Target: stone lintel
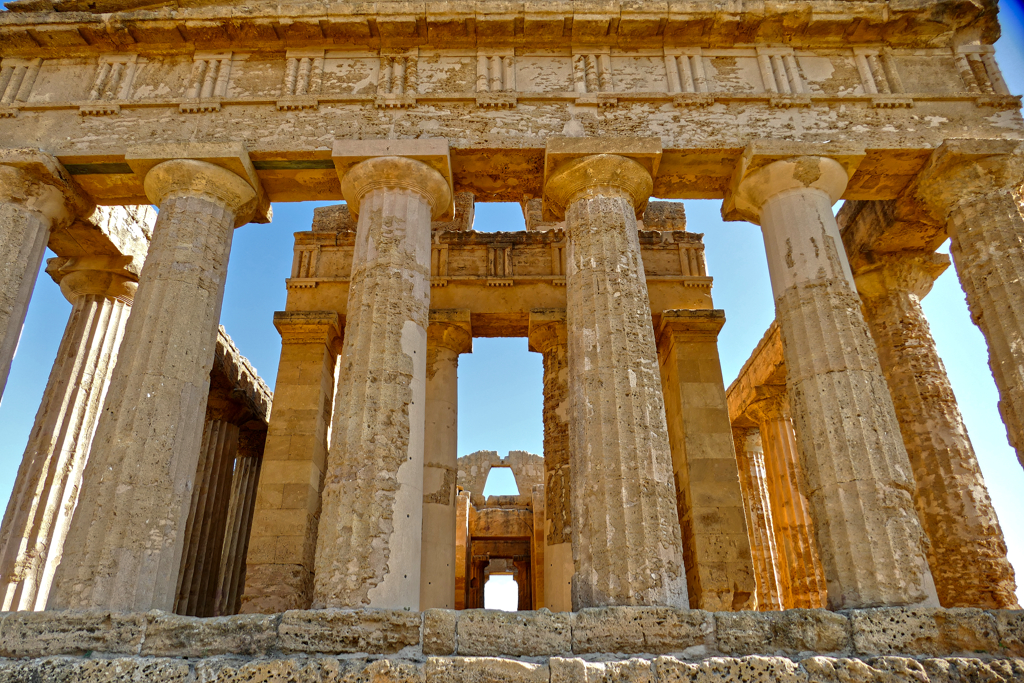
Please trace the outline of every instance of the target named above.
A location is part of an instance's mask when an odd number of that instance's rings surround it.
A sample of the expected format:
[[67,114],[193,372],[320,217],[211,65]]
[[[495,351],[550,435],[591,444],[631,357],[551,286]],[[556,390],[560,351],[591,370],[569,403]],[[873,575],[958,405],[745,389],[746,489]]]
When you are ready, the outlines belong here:
[[90,216],[81,216],[69,225],[51,230],[47,246],[59,257],[108,256],[126,255],[132,257],[132,264],[127,268],[137,277],[143,265],[148,250],[157,213],[150,204],[133,206],[98,206]]
[[274,325],[281,335],[283,343],[299,344],[304,343],[323,343],[330,347],[335,353],[340,353],[345,321],[344,316],[334,311],[316,311],[295,310],[291,311],[275,311],[273,318]]
[[206,162],[227,169],[241,178],[250,185],[257,194],[257,208],[251,222],[260,223],[270,223],[272,215],[269,198],[262,185],[244,143],[204,143],[189,142],[181,143],[146,144],[129,147],[125,154],[125,161],[142,183],[151,169],[163,162],[178,159],[186,159]]
[[532,309],[529,314],[528,340],[530,352],[543,353],[556,344],[567,345],[566,312],[564,308],[550,308],[546,309]]
[[428,344],[452,349],[460,354],[472,352],[472,334],[471,313],[469,309],[431,309],[429,313],[428,336]]
[[726,390],[730,416],[735,426],[740,417],[744,415],[752,404],[766,397],[760,387],[773,386],[786,387],[785,363],[780,332],[777,323],[773,321],[741,369],[736,378]]
[[[453,176],[448,141],[443,138],[426,138],[422,139],[388,140],[338,140],[334,142],[332,157],[339,179],[343,179],[349,170],[360,162],[379,157],[394,156],[406,158],[421,162],[439,172],[448,184],[449,188],[454,198]],[[455,221],[455,208],[453,200],[447,208],[436,220]]]
[[658,342],[659,346],[669,341],[669,337],[688,340],[717,340],[718,335],[726,321],[724,309],[707,309],[699,310],[677,309],[662,311],[658,332]]
[[[751,205],[743,186],[751,181],[756,173],[775,162],[805,157],[824,157],[838,162],[846,172],[847,181],[853,176],[866,154],[864,147],[843,143],[809,143],[781,140],[757,140],[747,145],[736,164],[729,189],[726,193],[722,208],[723,219],[729,221],[744,220],[759,223],[757,212],[759,208]],[[786,181],[780,173],[777,177],[764,178],[778,191],[785,189]],[[815,186],[819,179],[793,177],[792,186]],[[829,182],[825,177],[819,182]]]
[[247,358],[243,356],[223,326],[219,326],[213,368],[211,376],[217,377],[227,384],[231,401],[244,408],[248,415],[248,420],[255,420],[259,425],[253,425],[251,421],[246,426],[250,428],[257,427],[264,431],[269,423],[273,393],[260,376]]
[[644,167],[653,179],[657,176],[662,154],[662,143],[660,137],[610,137],[591,138],[557,137],[547,139],[545,150],[543,184],[545,189],[541,215],[545,221],[561,221],[547,197],[548,179],[561,167],[568,162],[585,157],[597,155],[612,155],[624,157],[635,161]]
[[933,221],[912,202],[856,200],[847,200],[838,212],[836,217],[847,256],[854,275],[867,268],[872,268],[877,260],[887,258],[891,255],[907,252],[934,252],[947,238],[945,223]]
[[878,258],[869,266],[865,266],[854,273],[857,290],[864,301],[885,296],[895,290],[904,290],[913,294],[922,299],[931,289],[935,281],[951,264],[951,258],[946,254],[930,252],[904,252],[885,254]]
[[[91,197],[83,190],[59,161],[54,157],[37,149],[27,148],[18,149],[0,149],[0,165],[16,169],[26,175],[30,180],[54,188],[64,199],[58,205],[48,201],[36,208],[46,214],[54,223],[54,227],[65,226],[79,216],[91,213],[96,206]],[[0,188],[0,194],[8,200],[23,200],[29,197],[18,197],[17,192],[21,187],[10,186]]]

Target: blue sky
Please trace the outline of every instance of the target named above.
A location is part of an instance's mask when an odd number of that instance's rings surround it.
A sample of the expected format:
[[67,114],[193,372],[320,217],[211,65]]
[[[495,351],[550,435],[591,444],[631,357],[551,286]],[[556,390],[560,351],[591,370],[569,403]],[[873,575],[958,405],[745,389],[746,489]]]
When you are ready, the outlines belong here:
[[[996,408],[997,394],[987,363],[987,351],[983,338],[971,321],[953,268],[939,278],[923,305],[948,371],[1004,531],[1019,584],[1024,584],[1024,472],[1009,445]],[[542,454],[542,373],[540,355],[528,353],[526,339],[475,339],[473,353],[461,357],[459,375],[459,454],[485,449],[503,454],[516,449]],[[285,281],[292,263],[292,232],[310,229],[313,208],[326,203],[275,204],[272,225],[247,225],[235,232],[221,322],[271,387],[275,382],[281,340],[272,324],[272,313],[285,308]],[[760,229],[750,224],[721,222],[719,201],[687,201],[688,230],[704,233],[709,273],[716,278],[713,293],[716,307],[726,310],[727,322],[719,339],[725,382],[730,383],[775,315]],[[6,503],[71,306],[48,275],[40,274],[0,410],[0,502]],[[1024,93],[1024,13],[1019,0],[1001,2],[1003,34],[997,45],[997,56],[1010,89],[1015,94]],[[522,230],[524,225],[518,205],[477,204],[476,230]],[[502,492],[505,487],[496,482],[489,492]]]

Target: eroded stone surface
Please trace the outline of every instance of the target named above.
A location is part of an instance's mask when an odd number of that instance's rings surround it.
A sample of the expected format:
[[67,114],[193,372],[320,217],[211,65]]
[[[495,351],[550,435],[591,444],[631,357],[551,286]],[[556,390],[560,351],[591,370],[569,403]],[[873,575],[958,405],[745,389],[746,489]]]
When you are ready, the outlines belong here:
[[713,647],[712,638],[714,624],[712,615],[708,612],[658,607],[643,607],[633,608],[608,607],[582,610],[574,614],[572,651],[577,654],[625,652],[659,654],[689,651],[698,657]]
[[752,613],[715,613],[715,635],[718,652],[734,655],[746,655],[758,653],[793,655],[809,652],[827,653],[848,651],[850,646],[850,623],[845,615],[818,609],[814,610],[795,609],[782,612]]
[[572,651],[570,624],[572,615],[567,613],[553,613],[547,610],[532,612],[505,612],[490,610],[475,610],[460,614],[458,621],[458,655],[483,655],[506,654],[518,656],[542,656],[555,655]]
[[362,653],[389,654],[397,652],[406,647],[418,645],[420,641],[420,613],[401,610],[330,610],[292,611],[283,613],[279,627],[280,648],[287,652],[324,653]]

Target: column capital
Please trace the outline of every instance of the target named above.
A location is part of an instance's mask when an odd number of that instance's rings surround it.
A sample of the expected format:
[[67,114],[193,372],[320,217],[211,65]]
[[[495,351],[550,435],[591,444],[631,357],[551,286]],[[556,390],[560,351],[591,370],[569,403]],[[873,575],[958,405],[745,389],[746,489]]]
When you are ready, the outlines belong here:
[[887,254],[877,255],[874,263],[859,268],[854,277],[858,293],[865,302],[884,297],[895,291],[905,291],[913,294],[921,299],[930,291],[935,281],[949,266],[951,262],[949,255],[930,252],[900,252]]
[[470,311],[466,309],[433,309],[429,311],[428,338],[428,346],[442,347],[450,349],[459,354],[472,353],[472,331]]
[[316,311],[294,310],[292,311],[276,311],[273,316],[273,324],[281,335],[283,343],[297,344],[322,343],[326,345],[336,353],[340,352],[345,323],[344,317],[334,311]]
[[353,216],[358,216],[360,200],[368,191],[381,187],[393,187],[413,190],[426,197],[431,206],[433,221],[454,221],[454,196],[450,156],[448,142],[443,137],[411,140],[355,140],[335,141],[332,152],[332,158],[342,185],[342,192]]
[[172,159],[154,166],[145,176],[144,186],[148,198],[159,207],[167,198],[174,196],[203,196],[232,210],[235,214],[234,227],[239,227],[251,221],[257,208],[258,195],[246,181],[233,172],[208,162],[191,159]]
[[758,424],[773,421],[790,418],[791,414],[787,389],[786,385],[762,385],[755,388],[755,398],[746,407],[746,414]]
[[91,214],[95,206],[93,202],[56,158],[39,150],[27,148],[23,149],[0,149],[0,201],[15,202],[43,215],[51,222],[53,228],[65,227],[80,216]]
[[561,220],[569,203],[579,194],[600,186],[616,189],[631,201],[638,218],[642,215],[653,190],[653,180],[660,164],[662,149],[660,138],[553,138],[548,140],[545,150],[543,220]]
[[[272,215],[270,203],[247,152],[245,145],[241,143],[168,143],[163,144],[137,145],[129,148],[125,155],[125,161],[142,181],[147,197],[158,207],[163,197],[173,189],[167,186],[175,176],[174,186],[179,188],[188,181],[190,167],[199,176],[186,186],[191,192],[211,194],[223,201],[237,201],[239,196],[247,195],[237,181],[239,179],[249,186],[254,194],[251,209],[247,200],[235,208],[239,218],[247,218],[242,223],[236,222],[236,227],[247,222],[270,223]],[[177,165],[163,168],[161,176],[150,181],[151,171],[171,161],[189,161],[200,162],[227,170],[235,179],[207,168],[205,173],[200,173],[198,169],[206,167]],[[229,194],[222,197],[218,191]]]
[[904,194],[901,203],[909,199],[929,220],[952,227],[947,222],[950,213],[963,201],[970,201],[1001,190],[1019,190],[1024,183],[1024,144],[1016,140],[988,139],[948,139],[934,150],[925,166]]
[[65,297],[72,303],[84,296],[95,295],[119,300],[129,305],[133,303],[138,284],[138,265],[131,256],[88,256],[86,257],[58,257],[47,260],[46,271],[59,286]]
[[694,310],[686,309],[662,310],[658,332],[658,346],[662,347],[672,339],[678,339],[684,341],[716,341],[719,333],[724,325],[726,320],[724,310],[718,309]]
[[723,219],[729,221],[743,220],[760,225],[760,209],[768,199],[786,190],[815,189],[825,192],[834,204],[840,198],[857,167],[866,154],[863,148],[849,145],[828,143],[822,144],[781,141],[758,141],[748,145],[737,163],[722,209]]
[[529,350],[533,352],[544,353],[558,345],[567,346],[566,309],[534,309],[530,311],[528,334]]

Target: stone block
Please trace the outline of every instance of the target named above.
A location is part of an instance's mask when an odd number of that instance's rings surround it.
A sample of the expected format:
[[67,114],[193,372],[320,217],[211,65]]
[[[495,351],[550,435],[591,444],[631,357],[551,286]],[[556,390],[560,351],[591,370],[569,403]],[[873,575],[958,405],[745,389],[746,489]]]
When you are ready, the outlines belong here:
[[0,656],[18,658],[60,655],[80,655],[95,651],[107,654],[137,654],[144,637],[146,622],[145,614],[125,614],[99,610],[95,611],[63,611],[17,612],[8,614],[0,625]]
[[574,614],[572,651],[576,654],[601,653],[651,654],[682,653],[698,656],[705,653],[713,632],[712,614],[698,610],[687,610],[665,607],[606,607],[585,609]]
[[1002,660],[986,661],[969,658],[949,658],[947,659],[927,659],[921,662],[929,683],[973,683],[982,681],[995,683],[1008,682],[1014,682],[1024,680],[1024,660]]
[[456,653],[456,625],[458,617],[458,612],[446,609],[429,609],[423,612],[423,624],[422,641],[423,653],[427,655],[452,655]]
[[1024,657],[1024,610],[998,610],[991,612],[996,621],[1001,654],[1007,654]]
[[571,652],[571,613],[554,613],[543,609],[538,611],[508,612],[489,610],[465,610],[459,616],[457,627],[457,651],[460,656],[492,656],[497,655],[520,656],[535,656],[556,655]]
[[[674,658],[665,656],[655,659],[654,666],[657,680],[662,683],[806,683],[806,675],[799,668],[797,664],[787,658],[754,656],[738,658],[711,658],[695,663],[687,663]],[[840,683],[838,678],[828,683]]]
[[652,661],[636,658],[623,661],[597,662],[589,662],[579,658],[560,658],[554,657],[549,660],[551,683],[654,683],[655,678]]
[[145,638],[140,652],[144,656],[205,657],[222,654],[247,655],[261,655],[277,649],[277,628],[278,616],[256,614],[202,619],[154,611],[149,613]]
[[547,665],[502,658],[482,657],[429,657],[424,667],[425,683],[550,683],[549,669]]
[[144,659],[133,657],[123,657],[107,659],[90,659],[70,657],[52,657],[38,660],[0,662],[0,679],[6,683],[100,683],[142,682],[149,683],[190,683],[195,680],[192,676],[189,663],[172,659]]
[[[212,657],[195,663],[196,680],[205,683],[228,683],[286,681],[290,683],[320,683],[325,680],[343,680],[342,676],[331,678],[324,676],[325,670],[335,673],[342,673],[337,660],[325,659],[287,658],[247,661],[229,657]],[[356,673],[364,662],[352,662]]]
[[718,651],[731,655],[767,654],[792,655],[808,652],[821,653],[841,653],[850,651],[850,626],[848,618],[844,615],[820,609],[794,609],[781,612],[724,612],[715,614],[715,632]]
[[850,612],[854,652],[863,655],[910,654],[915,655],[947,655],[961,653],[979,653],[994,654],[999,652],[998,627],[992,614],[976,609],[960,608],[950,609],[876,608]]
[[420,613],[398,610],[376,609],[353,610],[327,609],[323,610],[296,610],[285,612],[279,626],[280,649],[285,652],[303,652],[325,654],[356,653],[381,654],[393,654],[406,647],[419,645],[420,639]]

